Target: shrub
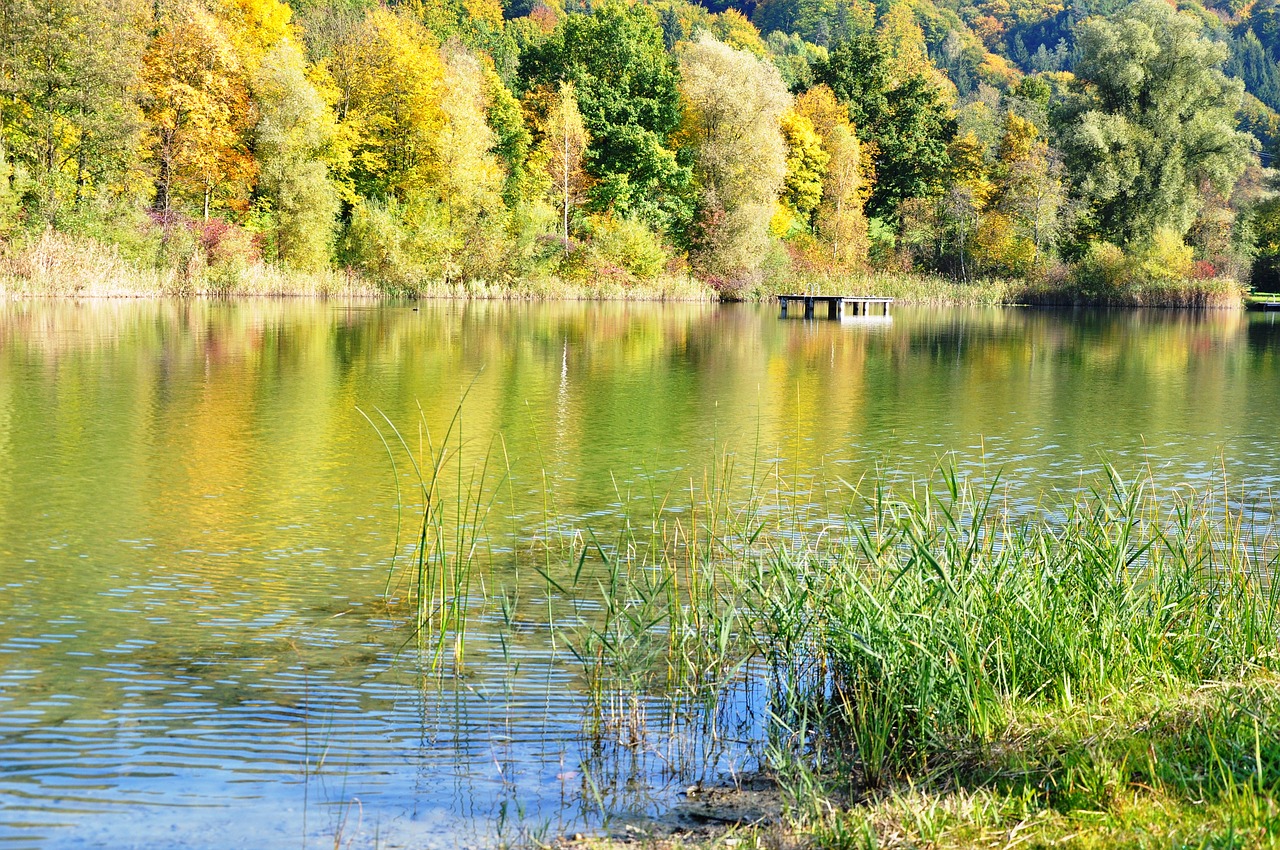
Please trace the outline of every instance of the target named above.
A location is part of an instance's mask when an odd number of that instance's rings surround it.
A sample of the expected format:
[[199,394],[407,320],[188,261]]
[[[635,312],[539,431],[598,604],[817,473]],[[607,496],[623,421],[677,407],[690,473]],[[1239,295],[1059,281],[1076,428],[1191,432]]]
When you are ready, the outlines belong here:
[[392,289],[407,294],[419,293],[427,281],[448,276],[453,270],[440,248],[447,245],[448,239],[434,208],[424,204],[411,211],[397,204],[367,201],[355,205],[344,241],[345,260],[355,269]]
[[975,234],[971,251],[976,267],[983,272],[1006,276],[1025,277],[1035,269],[1036,259],[1036,245],[1031,239],[1018,235],[1011,218],[1001,213],[991,213],[982,218]]
[[204,277],[210,291],[223,294],[233,292],[241,282],[247,269],[261,258],[252,233],[241,227],[218,219],[203,222],[191,222],[188,226],[205,261]]
[[1194,264],[1191,275],[1194,280],[1207,280],[1212,279],[1218,276],[1218,271],[1214,263],[1208,260],[1197,260]]
[[1127,263],[1123,251],[1116,245],[1103,241],[1089,243],[1084,254],[1076,264],[1072,273],[1073,280],[1078,287],[1086,292],[1115,289],[1120,287],[1125,281],[1127,273]]
[[1190,277],[1193,270],[1193,249],[1184,242],[1180,234],[1170,228],[1161,228],[1154,233],[1152,237],[1135,255],[1135,268],[1131,269],[1129,276],[1134,282],[1146,282],[1174,280],[1184,280]]
[[1195,269],[1192,248],[1184,243],[1180,235],[1169,229],[1161,229],[1156,232],[1147,243],[1128,255],[1119,247],[1107,242],[1095,242],[1090,244],[1074,269],[1074,280],[1084,291],[1107,292],[1135,286],[1139,287],[1154,283],[1180,281],[1190,278]]
[[638,279],[649,280],[658,276],[666,266],[668,259],[668,252],[658,236],[641,222],[623,218],[607,218],[599,221],[594,228],[592,244],[594,252],[603,265],[618,267]]

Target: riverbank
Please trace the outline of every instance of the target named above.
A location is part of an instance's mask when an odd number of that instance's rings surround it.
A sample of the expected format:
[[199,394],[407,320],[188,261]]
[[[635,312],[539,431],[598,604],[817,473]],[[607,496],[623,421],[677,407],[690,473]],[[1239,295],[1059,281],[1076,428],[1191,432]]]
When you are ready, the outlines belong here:
[[1050,711],[1028,712],[988,745],[950,754],[952,761],[876,790],[850,789],[835,776],[797,788],[780,783],[706,793],[713,802],[699,806],[692,800],[650,823],[629,824],[605,837],[578,837],[560,841],[560,847],[600,850],[639,846],[664,850],[724,848],[932,848],[936,850],[1025,847],[1110,848],[1203,847],[1259,848],[1280,846],[1280,808],[1277,804],[1275,722],[1280,716],[1280,680],[1268,673],[1245,678],[1179,688],[1142,686]]
[[936,306],[1003,306],[1159,308],[1238,309],[1243,305],[1247,292],[1244,286],[1232,278],[1139,281],[1108,288],[1080,286],[1067,281],[1031,281],[1016,279],[984,278],[965,282],[934,275],[873,272],[841,278],[804,278],[792,284],[792,290],[831,294],[860,294],[894,298],[901,303]]
[[427,281],[412,290],[386,285],[351,270],[330,269],[302,271],[260,262],[229,267],[210,266],[203,262],[158,266],[145,264],[124,255],[116,245],[50,232],[19,250],[0,255],[0,297],[152,298],[161,297],[242,297],[265,296],[300,297],[463,298],[506,300],[658,300],[706,301],[718,298],[712,288],[688,276],[668,276],[642,281],[620,276],[613,279],[578,282],[548,277],[527,278],[493,284],[480,281]]
[[[615,563],[603,609],[643,620],[672,638],[667,648],[643,654],[629,649],[644,639],[621,621],[604,627],[593,643],[602,684],[602,708],[626,704],[626,683],[645,681],[662,693],[705,699],[753,663],[768,671],[768,694],[759,708],[773,726],[762,752],[779,813],[735,824],[727,811],[682,836],[659,821],[627,830],[626,841],[654,847],[1082,847],[1272,847],[1280,842],[1280,589],[1272,579],[1280,559],[1269,507],[1240,515],[1244,493],[1157,489],[1153,481],[1125,483],[1113,476],[1078,498],[1046,497],[1030,516],[1015,514],[997,495],[948,474],[900,493],[884,482],[871,482],[849,509],[850,524],[808,544],[770,536],[773,521],[750,507],[737,512],[703,504],[709,538],[704,549],[677,543],[649,556],[665,582]],[[647,680],[635,669],[637,656],[651,664],[656,653],[663,674]],[[617,845],[609,838],[578,842],[591,848]]]
[[1246,289],[1232,278],[1145,281],[1107,288],[1081,287],[1067,281],[1045,282],[990,278],[962,282],[936,275],[878,272],[822,276],[785,274],[723,291],[686,273],[665,274],[653,279],[637,279],[624,274],[581,281],[545,276],[490,283],[482,281],[426,281],[412,289],[384,284],[350,270],[301,271],[260,262],[232,267],[210,266],[200,262],[163,266],[147,265],[125,256],[116,245],[49,232],[25,247],[0,255],[0,297],[66,297],[89,298],[290,296],[301,297],[462,298],[502,300],[664,300],[673,301],[768,300],[780,292],[811,292],[817,294],[853,294],[893,298],[903,304],[939,306],[1047,306],[1164,307],[1207,309],[1238,309],[1245,303]]

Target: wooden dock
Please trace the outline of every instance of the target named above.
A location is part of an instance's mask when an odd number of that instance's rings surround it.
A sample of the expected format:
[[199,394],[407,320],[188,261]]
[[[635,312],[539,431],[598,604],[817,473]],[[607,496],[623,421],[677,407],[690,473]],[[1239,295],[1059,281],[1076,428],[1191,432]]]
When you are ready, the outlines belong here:
[[826,304],[826,318],[838,321],[846,316],[861,316],[872,315],[873,305],[877,310],[878,315],[889,316],[890,306],[895,299],[884,297],[858,296],[836,296],[785,294],[780,294],[776,297],[780,305],[780,318],[788,318],[789,308],[793,302],[803,305],[805,319],[815,319],[816,304]]

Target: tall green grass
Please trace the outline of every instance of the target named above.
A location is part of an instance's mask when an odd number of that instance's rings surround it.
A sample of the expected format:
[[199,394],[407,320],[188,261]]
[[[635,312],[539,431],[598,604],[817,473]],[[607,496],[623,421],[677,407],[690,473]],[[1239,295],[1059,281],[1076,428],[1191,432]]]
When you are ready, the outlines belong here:
[[[903,834],[926,836],[929,806],[902,790],[930,785],[989,795],[963,827],[984,830],[1034,802],[1038,812],[1106,810],[1124,792],[1169,797],[1185,808],[1202,799],[1280,828],[1276,799],[1280,778],[1280,554],[1272,504],[1218,485],[1168,487],[1149,474],[1129,481],[1110,469],[1089,490],[1045,494],[1034,504],[945,468],[915,483],[876,476],[833,496],[819,480],[806,495],[776,467],[736,471],[731,453],[701,478],[642,495],[614,490],[619,512],[587,528],[555,514],[554,483],[543,469],[544,515],[536,531],[494,516],[502,488],[516,489],[502,441],[468,442],[460,406],[441,437],[433,437],[421,415],[416,434],[407,436],[381,415],[369,417],[414,489],[396,500],[410,505],[386,588],[436,672],[464,671],[467,641],[477,617],[497,612],[496,623],[512,624],[531,587],[490,584],[496,551],[506,575],[539,575],[551,648],[581,672],[588,738],[638,753],[656,753],[677,774],[744,729],[723,729],[720,708],[734,688],[761,720],[744,741],[815,808],[832,781],[853,798],[879,798],[877,816],[918,818]],[[822,816],[826,844],[857,847],[875,824]],[[693,731],[703,741],[673,755],[668,743]],[[940,809],[939,836],[957,822]]]
[[[432,671],[439,673],[450,667],[455,674],[463,672],[468,631],[473,612],[483,608],[482,568],[492,560],[488,548],[492,542],[489,524],[494,504],[503,483],[509,481],[510,469],[501,437],[492,437],[478,457],[470,455],[464,426],[463,407],[468,387],[442,434],[434,439],[425,412],[420,407],[414,444],[382,411],[359,412],[376,431],[387,452],[395,479],[397,519],[394,548],[383,594],[388,601],[405,600],[411,608],[412,638],[429,656]],[[415,521],[409,529],[413,535],[407,563],[399,563],[404,525],[404,494],[396,461],[398,455],[408,464],[418,499]],[[510,604],[505,593],[498,598]]]
[[1047,498],[1033,510],[1008,503],[994,484],[983,488],[945,470],[931,480],[897,489],[882,481],[858,489],[844,506],[845,520],[818,527],[778,490],[750,490],[738,500],[713,487],[689,491],[689,507],[674,518],[663,501],[647,522],[628,521],[608,546],[591,534],[574,553],[568,581],[546,574],[551,591],[589,604],[592,612],[566,635],[610,733],[638,743],[645,739],[645,696],[709,706],[735,680],[766,678],[773,755],[869,789],[953,769],[1008,740],[1030,714],[1090,707],[1132,690],[1168,693],[1269,673],[1280,663],[1280,586],[1272,580],[1280,560],[1270,525],[1250,523],[1224,490],[1161,489],[1152,478],[1127,483],[1111,470],[1093,491]]
[[939,762],[1003,737],[1027,708],[1096,702],[1112,692],[1236,678],[1276,666],[1280,592],[1272,577],[1279,562],[1271,531],[1244,523],[1220,492],[1160,492],[1152,480],[1126,484],[1112,471],[1103,489],[1047,504],[1031,517],[1018,519],[992,488],[976,489],[953,473],[904,495],[877,484],[849,521],[844,539],[830,552],[778,547],[747,565],[738,597],[749,604],[753,645],[777,676],[780,718],[807,718],[836,766],[870,785],[936,768]]

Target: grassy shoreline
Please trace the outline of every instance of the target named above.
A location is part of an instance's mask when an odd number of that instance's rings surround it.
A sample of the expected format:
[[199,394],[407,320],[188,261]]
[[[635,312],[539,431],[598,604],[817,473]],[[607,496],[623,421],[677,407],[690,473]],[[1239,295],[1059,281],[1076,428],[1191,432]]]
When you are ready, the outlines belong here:
[[1068,282],[1051,283],[1006,279],[982,279],[964,283],[936,275],[876,272],[841,275],[783,275],[724,294],[686,273],[641,280],[624,277],[578,281],[544,276],[495,283],[428,281],[411,291],[381,284],[348,270],[301,271],[260,263],[234,269],[218,269],[145,266],[122,255],[117,247],[99,241],[48,234],[23,248],[0,256],[0,298],[70,297],[75,298],[238,297],[246,296],[491,299],[500,300],[768,301],[778,292],[811,292],[817,294],[856,294],[895,298],[901,304],[936,306],[1156,307],[1207,309],[1238,309],[1245,305],[1246,289],[1234,279],[1148,281],[1110,290],[1080,287]]
[[632,831],[627,840],[584,839],[580,846],[892,848],[1038,847],[1280,847],[1280,582],[1280,549],[1270,519],[1250,519],[1226,488],[1158,490],[1153,480],[1125,483],[1113,475],[1085,496],[1049,496],[1029,514],[1014,512],[996,493],[945,473],[899,491],[874,480],[854,499],[847,526],[805,541],[786,517],[709,494],[695,506],[701,527],[679,530],[640,520],[614,544],[600,607],[605,619],[574,636],[574,651],[600,694],[598,723],[622,740],[643,742],[651,734],[617,708],[639,698],[712,699],[716,687],[743,675],[749,661],[770,671],[765,768],[785,802],[782,817],[769,824],[742,824],[681,835]]

